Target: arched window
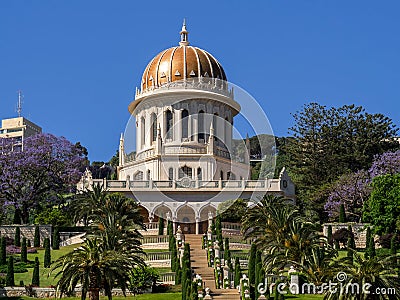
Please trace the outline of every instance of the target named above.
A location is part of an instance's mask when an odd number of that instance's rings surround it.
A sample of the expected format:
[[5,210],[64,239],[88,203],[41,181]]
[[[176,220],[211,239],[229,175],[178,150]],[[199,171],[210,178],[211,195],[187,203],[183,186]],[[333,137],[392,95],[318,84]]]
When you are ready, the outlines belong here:
[[179,168],[179,173],[178,175],[179,179],[184,178],[182,177],[187,177],[192,178],[192,168],[188,167],[189,166],[186,166]]
[[143,180],[143,172],[142,171],[138,171],[134,176],[134,180]]
[[143,147],[145,144],[145,119],[143,116],[141,119],[141,146]]
[[202,179],[202,170],[199,166],[199,168],[197,168],[197,178],[200,182]]
[[146,180],[150,180],[151,176],[151,174],[150,170],[147,170]]
[[181,114],[182,124],[182,138],[187,139],[188,137],[188,117],[189,115],[188,110],[184,109]]
[[166,122],[166,139],[172,139],[173,135],[172,133],[173,123],[173,115],[171,111],[169,110],[167,110],[165,114]]
[[157,135],[157,115],[154,113],[152,113],[151,116],[151,141],[156,141]]
[[220,179],[223,180],[224,180],[223,173],[222,169],[220,172]]
[[174,179],[173,168],[171,168],[173,167],[169,168],[168,173],[168,179],[171,181]]
[[197,129],[198,135],[198,141],[201,142],[205,142],[205,137],[204,120],[204,111],[202,110],[200,110],[198,116],[198,131]]

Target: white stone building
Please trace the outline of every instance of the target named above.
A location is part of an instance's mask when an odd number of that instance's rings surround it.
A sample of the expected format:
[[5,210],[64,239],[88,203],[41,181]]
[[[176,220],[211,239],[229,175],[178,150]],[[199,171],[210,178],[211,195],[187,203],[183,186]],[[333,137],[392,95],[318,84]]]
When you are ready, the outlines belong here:
[[[184,232],[201,233],[207,231],[207,220],[210,213],[215,216],[216,210],[222,202],[243,198],[255,200],[268,192],[278,193],[294,199],[294,185],[283,169],[279,179],[249,180],[250,168],[248,151],[242,151],[242,155],[233,159],[232,132],[234,117],[240,112],[241,106],[235,101],[233,91],[229,88],[224,70],[219,62],[209,53],[202,49],[189,45],[188,32],[184,23],[180,33],[181,40],[178,46],[164,50],[154,57],[145,69],[142,77],[141,86],[136,92],[135,98],[128,108],[135,120],[136,142],[136,153],[126,153],[125,141],[131,137],[121,135],[119,151],[118,181],[103,181],[108,191],[120,191],[132,196],[140,202],[149,221],[155,221],[158,215],[173,220],[175,226],[180,223]],[[245,150],[249,145],[242,145]]]

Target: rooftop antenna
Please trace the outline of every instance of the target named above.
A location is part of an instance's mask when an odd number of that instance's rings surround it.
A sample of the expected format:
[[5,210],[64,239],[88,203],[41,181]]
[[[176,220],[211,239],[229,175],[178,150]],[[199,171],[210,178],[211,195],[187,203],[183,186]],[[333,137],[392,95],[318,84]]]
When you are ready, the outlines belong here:
[[22,107],[22,97],[23,99],[22,91],[20,90],[18,90],[18,98],[17,109],[18,117],[21,117]]

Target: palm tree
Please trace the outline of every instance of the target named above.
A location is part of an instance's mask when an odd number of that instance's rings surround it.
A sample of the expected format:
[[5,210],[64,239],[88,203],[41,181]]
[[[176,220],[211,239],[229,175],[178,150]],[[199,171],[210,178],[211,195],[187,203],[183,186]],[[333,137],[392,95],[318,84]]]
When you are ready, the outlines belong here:
[[308,257],[312,256],[313,250],[322,246],[325,242],[322,236],[318,233],[316,224],[310,222],[304,217],[300,213],[296,206],[290,203],[289,200],[282,197],[270,194],[266,196],[259,202],[248,210],[242,221],[242,226],[245,239],[251,239],[264,254],[264,265],[267,272],[273,272],[279,270],[291,264],[305,265]]
[[130,252],[121,250],[118,251],[105,249],[101,240],[95,237],[86,239],[82,246],[63,256],[55,261],[50,272],[57,271],[55,278],[59,277],[57,285],[57,289],[62,295],[72,293],[77,285],[81,284],[82,294],[81,299],[85,299],[88,292],[90,300],[99,300],[99,289],[104,288],[109,299],[112,299],[111,291],[113,286],[116,284],[125,292],[128,287],[131,271],[137,266],[144,266],[144,261],[139,262],[137,258],[132,258]]
[[[335,265],[332,266],[332,270],[338,271],[337,276],[332,278],[333,282],[338,283],[342,288],[338,287],[337,291],[332,290],[327,290],[324,298],[325,300],[350,299],[360,300],[385,299],[400,299],[400,281],[396,269],[400,266],[396,263],[393,263],[394,259],[399,256],[394,255],[378,256],[370,258],[364,258],[353,249],[353,262],[347,257],[337,260]],[[369,286],[368,291],[371,293],[364,293],[363,288]],[[358,293],[356,288],[359,288]]]
[[142,235],[140,234],[139,230],[145,230],[145,226],[143,222],[143,217],[141,216],[139,207],[135,200],[118,193],[114,193],[107,196],[103,205],[95,209],[90,217],[93,221],[94,229],[93,234],[103,239],[104,247],[109,250],[114,250],[125,249],[134,253],[142,252],[141,248],[140,248]]
[[74,215],[74,221],[75,223],[79,222],[83,222],[85,226],[89,226],[90,218],[98,208],[103,206],[106,200],[107,194],[101,183],[95,183],[91,185],[91,190],[85,190],[82,194],[78,194],[75,199],[71,203],[71,210]]

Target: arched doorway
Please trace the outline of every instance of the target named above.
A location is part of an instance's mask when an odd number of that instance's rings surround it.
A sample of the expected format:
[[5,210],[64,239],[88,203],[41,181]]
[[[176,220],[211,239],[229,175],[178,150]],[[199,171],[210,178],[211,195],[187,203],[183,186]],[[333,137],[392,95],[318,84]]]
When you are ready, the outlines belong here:
[[216,208],[209,204],[200,209],[202,210],[200,212],[200,217],[199,232],[200,234],[207,233],[208,227],[208,218],[210,211],[212,214],[214,219],[216,215]]
[[190,206],[186,205],[183,205],[177,212],[177,221],[181,227],[182,232],[185,234],[194,234],[195,232],[195,227],[196,223],[195,212]]
[[158,222],[158,221],[160,217],[164,219],[165,220],[167,220],[168,216],[169,215],[172,220],[172,213],[170,208],[169,208],[165,205],[161,205],[157,207],[156,207],[154,211],[153,212],[154,216],[153,222]]
[[139,205],[138,207],[140,211],[140,215],[142,216],[144,224],[145,223],[146,223],[150,222],[149,217],[149,213],[147,209],[143,206]]

